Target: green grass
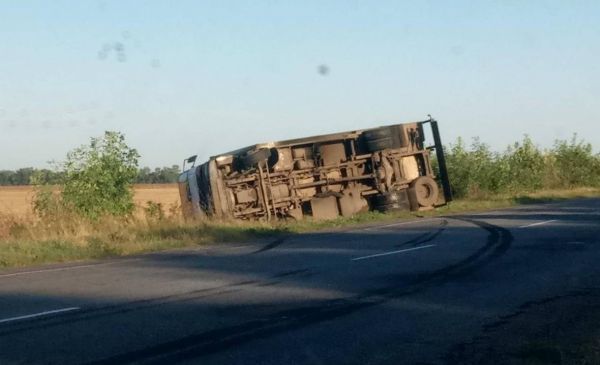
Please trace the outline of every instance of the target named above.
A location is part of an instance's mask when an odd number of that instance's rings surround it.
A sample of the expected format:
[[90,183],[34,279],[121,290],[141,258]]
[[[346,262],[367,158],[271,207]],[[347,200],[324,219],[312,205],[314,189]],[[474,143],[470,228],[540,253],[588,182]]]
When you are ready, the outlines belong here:
[[[93,224],[70,217],[58,219],[50,224],[43,224],[39,222],[21,222],[9,221],[4,223],[5,238],[0,238],[0,268],[16,267],[46,263],[64,262],[130,255],[163,250],[200,246],[208,244],[257,240],[270,240],[284,235],[327,230],[336,230],[385,222],[490,210],[509,207],[521,204],[543,203],[570,199],[600,196],[600,189],[576,189],[572,190],[558,190],[512,196],[496,196],[485,199],[469,200],[458,200],[434,210],[414,212],[401,212],[386,214],[375,212],[369,212],[351,217],[342,217],[329,221],[315,221],[308,219],[301,221],[289,221],[269,223],[259,222],[185,222],[179,219],[118,221],[111,219]],[[3,222],[0,218],[0,229]]]

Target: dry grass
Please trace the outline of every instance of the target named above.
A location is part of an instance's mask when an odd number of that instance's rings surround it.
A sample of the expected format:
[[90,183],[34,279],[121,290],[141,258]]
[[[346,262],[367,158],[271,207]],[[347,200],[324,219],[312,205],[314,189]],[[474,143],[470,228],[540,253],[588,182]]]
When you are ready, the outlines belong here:
[[[40,263],[57,262],[116,256],[217,242],[240,241],[262,237],[352,226],[392,220],[480,211],[522,204],[544,202],[583,197],[600,196],[600,189],[555,190],[519,196],[498,196],[486,199],[472,200],[458,200],[445,207],[425,212],[403,212],[388,214],[369,212],[348,218],[343,217],[330,221],[312,221],[263,223],[257,222],[225,222],[221,221],[185,222],[177,209],[162,217],[144,215],[144,210],[140,208],[135,216],[128,218],[106,218],[91,222],[66,212],[43,221],[36,218],[27,207],[27,194],[31,194],[31,189],[23,188],[0,189],[0,196],[11,196],[11,202],[17,202],[24,214],[17,215],[0,212],[0,267],[20,266]],[[135,191],[136,203],[142,207],[148,200],[161,204],[166,213],[171,208],[177,208],[178,195],[176,185],[160,186],[137,186]],[[19,195],[24,198],[20,200],[14,198]]]
[[29,220],[0,216],[0,256],[0,268],[54,262],[60,262],[126,255],[167,249],[196,246],[208,243],[240,241],[276,235],[287,231],[283,228],[265,223],[231,222],[187,222],[176,215],[161,219],[133,217],[128,219],[106,217],[94,222],[87,221],[78,217],[65,214],[49,222],[33,219]]
[[[70,261],[123,255],[190,246],[214,242],[236,241],[280,233],[281,228],[266,224],[242,222],[186,222],[181,218],[178,188],[176,184],[157,184],[155,185],[135,185],[134,190],[134,200],[137,207],[136,214],[129,218],[120,218],[108,217],[92,222],[69,212],[63,212],[54,216],[41,220],[33,213],[32,202],[34,191],[31,186],[7,187],[0,187],[0,268],[20,266],[42,263]],[[159,204],[164,215],[159,216],[149,216],[145,210],[149,201]]]

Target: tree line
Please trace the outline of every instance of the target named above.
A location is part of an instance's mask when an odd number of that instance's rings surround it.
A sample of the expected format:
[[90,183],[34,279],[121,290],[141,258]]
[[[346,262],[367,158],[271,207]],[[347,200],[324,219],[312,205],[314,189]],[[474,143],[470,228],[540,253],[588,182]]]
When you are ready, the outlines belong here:
[[[13,170],[0,170],[0,186],[32,185],[32,180],[40,181],[47,184],[59,184],[64,181],[65,175],[65,171],[58,171],[47,169],[38,169],[29,167]],[[138,169],[134,182],[142,184],[176,183],[180,170],[179,165],[173,165],[169,167],[158,167],[153,169],[146,167]]]
[[[491,196],[497,194],[514,194],[546,189],[584,187],[600,187],[600,155],[594,153],[591,144],[579,139],[575,135],[569,140],[557,140],[551,148],[545,149],[540,148],[527,136],[511,145],[501,152],[492,151],[489,146],[476,138],[468,145],[460,138],[455,142],[444,147],[452,190],[456,198],[467,197],[474,198]],[[13,185],[30,185],[32,180],[48,184],[63,184],[66,178],[65,169],[58,170],[22,168],[15,171],[0,171],[0,186]],[[160,167],[153,170],[149,167],[135,168],[137,172],[133,179],[133,183],[176,183],[180,171],[179,166],[173,165],[169,167]]]

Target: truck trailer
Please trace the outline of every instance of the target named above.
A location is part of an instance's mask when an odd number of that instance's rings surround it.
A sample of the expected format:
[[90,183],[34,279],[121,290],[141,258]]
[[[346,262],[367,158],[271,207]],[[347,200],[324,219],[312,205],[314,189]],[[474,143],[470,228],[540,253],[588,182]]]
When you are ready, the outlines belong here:
[[[285,218],[300,219],[309,216],[315,219],[333,219],[339,216],[351,216],[364,211],[427,210],[447,204],[452,198],[443,150],[437,122],[431,116],[428,120],[282,141],[257,144],[211,157],[208,161],[195,166],[196,155],[186,159],[178,181],[183,213],[186,218],[204,219],[213,217],[226,219],[267,220]],[[429,126],[433,144],[426,146],[425,131]],[[435,170],[431,164],[435,152]],[[186,162],[193,165],[186,169]]]

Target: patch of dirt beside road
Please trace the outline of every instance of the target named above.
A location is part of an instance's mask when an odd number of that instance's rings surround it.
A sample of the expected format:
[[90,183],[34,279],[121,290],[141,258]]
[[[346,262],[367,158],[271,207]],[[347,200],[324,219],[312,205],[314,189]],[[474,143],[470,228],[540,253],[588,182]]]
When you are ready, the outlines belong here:
[[490,364],[527,365],[579,364],[584,365],[600,364],[600,289],[595,288],[573,292],[563,295],[523,304],[516,312],[501,318],[496,322],[484,326],[482,333],[471,342],[457,345],[448,353],[445,359],[447,364],[471,364],[486,365]]

